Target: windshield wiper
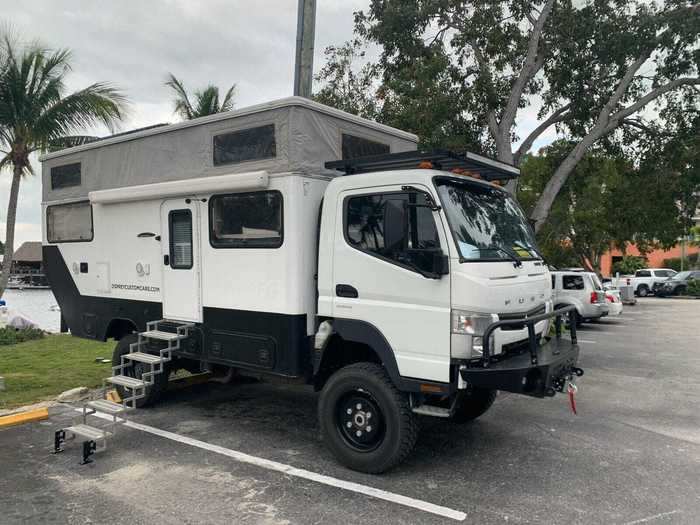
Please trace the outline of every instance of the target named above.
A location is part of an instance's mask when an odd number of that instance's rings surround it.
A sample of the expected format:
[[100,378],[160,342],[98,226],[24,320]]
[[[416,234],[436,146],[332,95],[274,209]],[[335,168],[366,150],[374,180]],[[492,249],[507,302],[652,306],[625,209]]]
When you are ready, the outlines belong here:
[[513,263],[516,268],[522,266],[522,262],[515,252],[503,246],[496,245],[490,245],[484,248],[479,248],[485,250],[492,250],[499,251],[504,254],[508,256],[508,257]]

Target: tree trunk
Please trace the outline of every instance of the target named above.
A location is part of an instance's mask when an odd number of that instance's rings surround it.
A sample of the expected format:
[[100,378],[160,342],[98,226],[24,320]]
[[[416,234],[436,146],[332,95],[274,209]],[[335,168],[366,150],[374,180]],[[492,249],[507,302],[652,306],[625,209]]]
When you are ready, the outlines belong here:
[[3,296],[9,279],[14,253],[14,238],[19,189],[22,172],[22,166],[16,163],[13,168],[13,177],[10,192],[6,222],[5,252],[2,267],[2,273],[0,277],[0,298]]
[[539,232],[544,223],[548,217],[552,206],[558,194],[568,177],[585,154],[588,149],[597,138],[590,134],[580,141],[558,167],[552,177],[547,183],[534,208],[531,214],[531,218],[534,222],[535,231]]

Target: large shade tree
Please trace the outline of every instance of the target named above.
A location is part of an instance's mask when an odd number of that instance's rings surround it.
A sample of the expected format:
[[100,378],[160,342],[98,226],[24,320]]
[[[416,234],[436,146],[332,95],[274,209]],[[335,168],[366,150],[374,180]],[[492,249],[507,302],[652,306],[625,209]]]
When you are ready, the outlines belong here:
[[125,99],[121,93],[108,83],[95,83],[72,93],[66,93],[65,79],[70,70],[70,52],[64,49],[52,51],[37,44],[23,45],[6,36],[0,45],[0,142],[2,150],[0,168],[11,170],[12,177],[6,219],[5,251],[0,282],[0,298],[4,292],[9,278],[13,257],[16,214],[20,184],[23,176],[34,174],[29,155],[59,147],[78,144],[91,138],[80,134],[101,123],[111,129],[124,115]]
[[236,85],[231,86],[222,99],[220,99],[219,88],[213,85],[208,85],[203,89],[194,91],[192,101],[181,80],[170,73],[165,84],[174,92],[174,109],[175,113],[185,120],[189,120],[218,113],[232,110],[234,106],[234,100]]
[[[482,149],[516,166],[539,137],[556,125],[574,144],[542,189],[530,215],[541,229],[557,196],[578,163],[593,146],[623,133],[625,129],[652,130],[644,118],[652,108],[661,112],[697,111],[698,64],[700,60],[700,5],[689,0],[591,0],[481,1],[449,0],[372,0],[367,10],[356,14],[356,32],[365,42],[380,46],[378,64],[381,74],[378,91],[382,104],[378,118],[419,132],[427,114],[441,114],[445,119],[431,124],[447,129],[480,129]],[[516,125],[527,117],[537,119],[526,136],[516,137]]]

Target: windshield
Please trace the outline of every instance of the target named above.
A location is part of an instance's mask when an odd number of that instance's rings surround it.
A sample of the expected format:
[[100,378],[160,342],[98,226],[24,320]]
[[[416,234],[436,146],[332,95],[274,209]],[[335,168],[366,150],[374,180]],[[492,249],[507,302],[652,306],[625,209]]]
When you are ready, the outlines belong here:
[[502,190],[475,182],[461,181],[446,177],[438,177],[435,181],[439,196],[462,259],[473,261],[483,260],[542,259],[537,250],[533,232],[521,208],[509,194]]
[[671,279],[674,280],[686,280],[690,276],[692,272],[690,271],[685,271],[674,275]]

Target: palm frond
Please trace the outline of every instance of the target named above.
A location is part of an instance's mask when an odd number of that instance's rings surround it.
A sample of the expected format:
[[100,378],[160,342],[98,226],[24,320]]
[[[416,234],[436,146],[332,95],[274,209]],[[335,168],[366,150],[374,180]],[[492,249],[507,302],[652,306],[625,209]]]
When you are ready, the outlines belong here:
[[100,139],[100,137],[87,135],[72,135],[58,138],[50,141],[47,148],[48,151],[54,151],[74,147],[93,142]]
[[174,107],[174,111],[182,117],[187,120],[194,118],[194,112],[187,93],[182,82],[171,73],[168,74],[168,79],[165,83],[165,85],[171,88],[175,92]]
[[96,83],[61,99],[44,111],[35,123],[35,129],[37,141],[42,143],[42,148],[48,148],[51,142],[82,129],[91,127],[99,123],[105,125],[110,131],[114,130],[116,122],[124,117],[126,100],[123,94],[110,84],[106,83]]
[[234,107],[234,98],[237,85],[233,84],[226,93],[222,103],[219,109],[220,112],[231,111]]

